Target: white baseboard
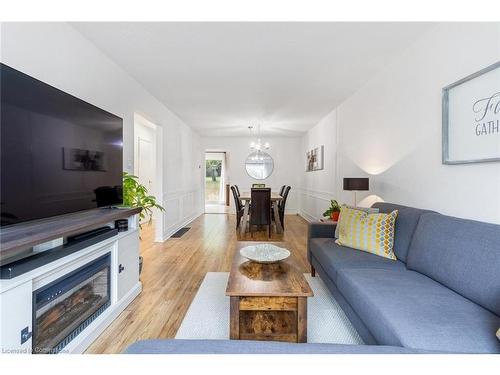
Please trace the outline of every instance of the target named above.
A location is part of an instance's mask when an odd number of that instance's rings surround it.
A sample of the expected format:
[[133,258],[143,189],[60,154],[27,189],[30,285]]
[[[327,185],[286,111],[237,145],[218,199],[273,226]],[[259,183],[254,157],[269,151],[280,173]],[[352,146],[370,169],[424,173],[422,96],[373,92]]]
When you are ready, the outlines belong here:
[[319,221],[319,219],[303,211],[299,211],[298,214],[300,216],[306,220],[306,221],[311,222]]
[[[80,354],[84,352],[99,336],[119,315],[142,291],[142,283],[138,282],[121,300],[114,304],[113,304],[98,317],[79,335],[64,348],[61,353]],[[86,335],[82,336],[83,332]]]

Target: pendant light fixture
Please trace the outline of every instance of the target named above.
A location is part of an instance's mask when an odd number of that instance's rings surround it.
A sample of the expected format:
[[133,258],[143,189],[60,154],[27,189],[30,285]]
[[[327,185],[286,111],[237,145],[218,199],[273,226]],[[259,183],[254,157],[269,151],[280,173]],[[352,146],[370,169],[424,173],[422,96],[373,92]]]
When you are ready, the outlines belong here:
[[[260,125],[257,125],[257,142],[253,141],[250,143],[250,147],[252,151],[257,151],[258,153],[263,150],[266,150],[270,148],[270,146],[269,142],[262,143],[261,138]],[[252,126],[248,126],[248,130],[249,129],[252,136],[253,136],[253,131],[254,127]]]

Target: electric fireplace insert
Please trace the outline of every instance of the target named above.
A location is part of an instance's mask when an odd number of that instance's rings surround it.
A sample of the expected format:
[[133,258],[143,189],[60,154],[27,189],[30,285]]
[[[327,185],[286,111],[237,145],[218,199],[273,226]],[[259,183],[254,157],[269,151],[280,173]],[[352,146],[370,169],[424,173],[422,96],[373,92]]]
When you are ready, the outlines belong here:
[[110,253],[101,257],[33,292],[33,353],[58,353],[110,305]]

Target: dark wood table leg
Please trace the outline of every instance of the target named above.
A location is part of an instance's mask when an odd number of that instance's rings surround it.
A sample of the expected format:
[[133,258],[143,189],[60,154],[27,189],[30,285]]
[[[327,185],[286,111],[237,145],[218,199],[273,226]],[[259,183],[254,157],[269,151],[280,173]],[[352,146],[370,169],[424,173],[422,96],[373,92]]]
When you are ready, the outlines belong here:
[[307,341],[307,297],[298,297],[297,306],[297,343],[306,343]]
[[230,339],[236,340],[240,339],[239,320],[239,302],[240,298],[236,296],[236,297],[231,296],[233,297],[230,297]]

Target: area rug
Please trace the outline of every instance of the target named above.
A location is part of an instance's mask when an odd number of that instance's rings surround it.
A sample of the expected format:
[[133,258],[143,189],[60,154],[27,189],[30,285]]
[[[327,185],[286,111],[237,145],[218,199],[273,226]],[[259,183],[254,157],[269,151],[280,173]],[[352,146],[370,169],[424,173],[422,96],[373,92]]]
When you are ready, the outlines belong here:
[[[180,339],[229,339],[229,298],[225,294],[229,273],[223,272],[208,272],[205,277],[183,320],[175,338]],[[340,307],[319,277],[312,278],[309,274],[304,274],[314,293],[314,297],[308,298],[308,343],[364,344],[362,340]]]

